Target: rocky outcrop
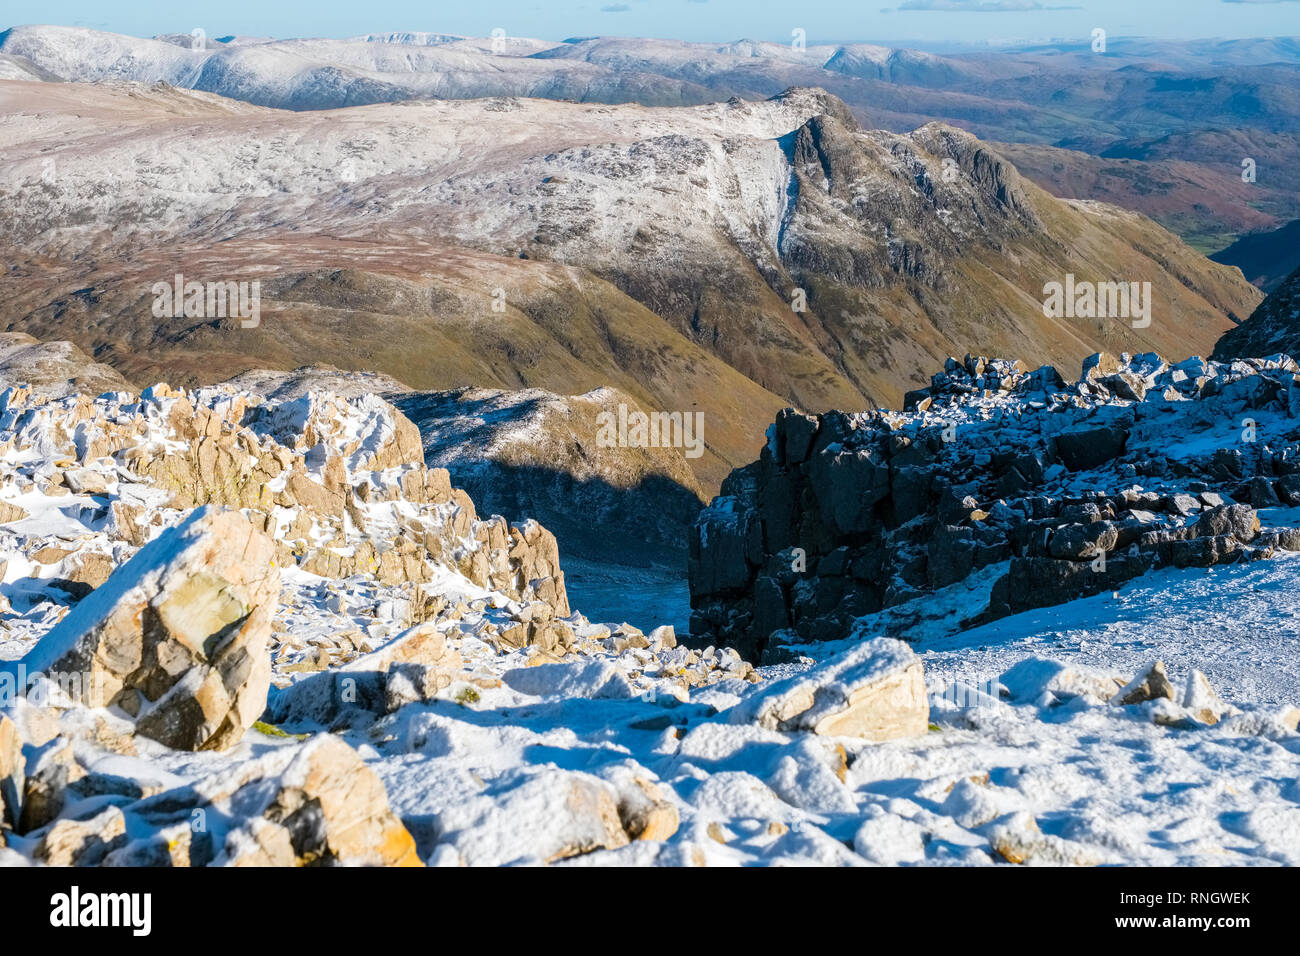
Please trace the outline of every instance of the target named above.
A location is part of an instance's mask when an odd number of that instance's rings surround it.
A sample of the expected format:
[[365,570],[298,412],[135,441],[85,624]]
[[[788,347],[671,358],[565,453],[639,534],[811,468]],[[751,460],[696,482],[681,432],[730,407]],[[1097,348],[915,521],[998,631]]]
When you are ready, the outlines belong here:
[[692,633],[734,646],[755,660],[769,647],[846,637],[857,617],[881,613],[884,631],[904,636],[926,603],[949,586],[978,587],[952,614],[982,621],[1111,589],[1156,567],[1198,567],[1266,557],[1278,549],[1300,550],[1300,531],[1262,526],[1257,509],[1300,500],[1300,435],[1289,415],[1300,403],[1300,369],[1288,358],[1219,364],[1193,358],[1173,367],[1153,355],[1114,357],[1100,354],[1085,361],[1082,379],[1067,386],[1055,370],[975,357],[949,361],[928,388],[909,394],[907,412],[804,414],[788,409],[778,416],[758,461],[732,473],[711,506],[700,514],[691,545]]
[[20,663],[30,675],[43,674],[77,702],[96,707],[115,706],[133,716],[139,733],[179,750],[223,749],[235,743],[264,710],[270,679],[269,636],[281,589],[273,542],[237,512],[204,507],[144,547],[56,625]]
[[53,398],[82,393],[95,395],[106,391],[123,391],[132,389],[130,384],[116,369],[97,362],[75,345],[66,341],[39,341],[31,335],[19,332],[1,332],[0,337],[0,381],[18,381],[26,383],[38,394]]
[[[75,599],[103,582],[109,569],[195,507],[210,504],[242,509],[257,530],[274,540],[274,561],[335,581],[361,575],[381,586],[402,590],[411,623],[417,623],[442,609],[427,586],[449,567],[480,587],[497,590],[524,604],[543,603],[560,617],[570,613],[555,537],[535,521],[512,524],[500,517],[480,518],[468,494],[452,487],[446,470],[424,466],[419,430],[406,417],[372,394],[349,397],[315,391],[282,401],[263,400],[224,386],[190,392],[157,385],[136,396],[123,392],[48,400],[22,385],[0,393],[0,449],[38,453],[33,461],[0,463],[7,481],[0,488],[0,535],[13,534],[15,549],[36,554],[48,570],[41,572]],[[14,503],[32,490],[76,508],[78,548],[67,548],[65,538],[22,525],[32,506]]]

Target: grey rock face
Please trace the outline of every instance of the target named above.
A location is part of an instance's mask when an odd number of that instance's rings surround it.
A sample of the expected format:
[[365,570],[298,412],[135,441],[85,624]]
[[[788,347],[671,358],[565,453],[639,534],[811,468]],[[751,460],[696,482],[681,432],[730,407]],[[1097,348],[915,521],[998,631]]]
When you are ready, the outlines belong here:
[[[788,409],[778,415],[758,461],[732,473],[719,497],[698,518],[691,546],[692,632],[759,660],[777,632],[781,644],[845,638],[856,618],[927,598],[950,586],[976,581],[957,627],[1109,590],[1158,567],[1198,567],[1259,558],[1300,544],[1295,528],[1263,528],[1257,509],[1300,499],[1300,433],[1288,423],[1292,397],[1299,390],[1294,362],[1284,357],[1221,365],[1195,358],[1171,367],[1157,356],[1097,355],[1085,361],[1081,380],[1066,386],[1055,371],[977,357],[950,360],[928,389],[910,396],[911,411],[810,416]],[[887,633],[907,637],[902,625]]]

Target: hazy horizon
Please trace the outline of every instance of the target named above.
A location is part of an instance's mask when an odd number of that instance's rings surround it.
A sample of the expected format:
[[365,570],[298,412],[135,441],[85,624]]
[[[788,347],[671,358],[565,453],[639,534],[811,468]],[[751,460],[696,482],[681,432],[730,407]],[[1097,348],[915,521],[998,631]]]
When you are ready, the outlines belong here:
[[181,12],[151,1],[113,12],[87,0],[48,3],[14,0],[4,27],[41,24],[83,27],[141,37],[190,32],[199,27],[210,37],[230,36],[339,38],[371,33],[434,32],[485,38],[498,28],[513,36],[557,41],[580,36],[612,36],[723,43],[741,39],[788,43],[794,30],[803,30],[808,44],[872,43],[929,47],[998,47],[1088,41],[1094,29],[1103,28],[1111,39],[1176,40],[1222,40],[1300,36],[1300,2],[1288,0],[1152,0],[1137,5],[1125,0],[1099,0],[1081,5],[1028,0],[884,0],[883,6],[866,9],[847,0],[812,0],[798,5],[732,0],[629,0],[625,2],[546,4],[525,0],[488,0],[467,11],[462,5],[379,0],[362,8],[341,3],[268,5],[239,0],[228,3],[199,2]]

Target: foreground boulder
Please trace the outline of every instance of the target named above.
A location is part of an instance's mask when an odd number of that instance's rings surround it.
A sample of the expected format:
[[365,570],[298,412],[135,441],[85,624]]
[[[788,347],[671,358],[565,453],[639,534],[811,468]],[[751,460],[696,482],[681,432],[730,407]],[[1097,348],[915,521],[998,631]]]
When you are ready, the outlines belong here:
[[886,638],[876,638],[857,645],[849,651],[797,675],[777,682],[728,712],[731,722],[755,723],[764,728],[785,731],[809,731],[821,735],[851,737],[879,741],[923,735],[928,729],[929,708],[920,658],[903,642]]
[[414,839],[390,808],[385,787],[354,750],[335,736],[319,735],[301,744],[286,743],[186,785],[163,790],[133,801],[120,800],[93,815],[76,818],[63,817],[30,834],[35,859],[53,865],[98,866],[421,866]]
[[251,815],[245,823],[228,833],[218,864],[267,866],[322,865],[421,866],[414,839],[390,809],[383,784],[352,749],[335,737],[320,734],[292,752],[287,761],[278,753],[261,768],[268,771],[266,777],[248,782],[230,797],[230,804]]
[[270,677],[268,640],[281,586],[273,542],[237,512],[204,507],[144,547],[101,586],[73,608],[20,663],[28,675],[42,674],[75,701],[92,706],[117,706],[135,719],[137,732],[173,748],[185,750],[223,749],[235,743],[264,710]]
[[39,839],[33,852],[35,859],[49,866],[93,866],[102,864],[108,853],[122,846],[127,842],[125,817],[117,807],[109,806],[92,818],[85,820],[61,819],[49,826]]

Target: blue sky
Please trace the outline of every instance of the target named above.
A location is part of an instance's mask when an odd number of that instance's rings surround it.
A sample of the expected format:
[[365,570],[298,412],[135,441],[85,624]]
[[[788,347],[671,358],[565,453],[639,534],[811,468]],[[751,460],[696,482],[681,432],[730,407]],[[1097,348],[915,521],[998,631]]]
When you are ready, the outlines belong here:
[[794,27],[806,30],[808,43],[856,41],[934,45],[1083,38],[1100,26],[1111,36],[1222,37],[1300,35],[1300,0],[584,0],[457,0],[391,0],[295,2],[291,0],[204,0],[181,4],[156,0],[5,0],[2,27],[30,22],[78,25],[142,36],[202,28],[212,37],[233,33],[270,36],[339,36],[397,30],[424,30],[483,36],[500,26],[510,35],[552,39],[595,34],[721,41],[742,38],[788,41]]

